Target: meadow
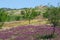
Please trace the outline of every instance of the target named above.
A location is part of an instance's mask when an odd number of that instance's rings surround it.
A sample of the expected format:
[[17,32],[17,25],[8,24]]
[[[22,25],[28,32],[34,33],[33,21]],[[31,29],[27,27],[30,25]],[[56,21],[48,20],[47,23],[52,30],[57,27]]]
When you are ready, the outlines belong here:
[[52,6],[48,7],[50,6],[41,6],[39,7],[33,8],[29,8],[15,9],[8,9],[0,8],[0,40],[60,40],[60,7],[56,7]]

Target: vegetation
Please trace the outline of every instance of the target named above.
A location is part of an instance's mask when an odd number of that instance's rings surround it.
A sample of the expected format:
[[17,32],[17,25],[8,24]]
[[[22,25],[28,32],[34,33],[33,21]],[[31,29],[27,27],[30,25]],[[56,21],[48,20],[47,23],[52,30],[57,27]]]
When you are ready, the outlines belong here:
[[52,28],[53,26],[53,33],[51,34],[55,35],[55,31],[56,25],[57,27],[60,21],[60,10],[59,12],[60,8],[59,7],[55,7],[51,6],[47,8],[47,10],[43,15],[43,17],[47,18],[49,22],[49,23],[53,24]]
[[[5,40],[5,39],[9,40],[7,39],[12,40],[42,40],[40,39],[46,40],[52,37],[53,39],[54,37],[56,38],[52,40],[60,39],[59,37],[60,33],[60,28],[56,28],[56,35],[58,33],[59,34],[57,38],[57,36],[53,36],[51,35],[53,34],[49,35],[52,31],[53,28],[51,27],[47,28],[48,26],[46,24],[46,28],[42,28],[39,26],[33,26],[30,25],[26,26],[21,26],[14,28],[9,29],[0,31],[0,39]],[[47,30],[47,34],[46,36],[46,32]],[[44,27],[43,24],[42,27]],[[36,37],[36,35],[37,35],[37,36]]]
[[[43,17],[48,19],[49,23],[54,25],[52,26],[53,30],[49,29],[52,31],[53,31],[53,32],[50,36],[50,34],[48,35],[44,35],[40,36],[39,32],[40,33],[42,34],[40,30],[40,28],[41,26],[36,26],[38,27],[34,26],[25,26],[23,27],[22,25],[22,28],[18,28],[14,31],[13,30],[15,29],[12,29],[12,34],[10,34],[15,36],[14,32],[15,33],[15,31],[19,30],[18,31],[17,35],[18,33],[22,32],[20,33],[23,34],[27,34],[32,35],[35,34],[35,36],[38,32],[39,35],[36,36],[37,39],[41,39],[39,38],[45,39],[54,38],[54,36],[55,30],[57,25],[58,27],[58,25],[60,21],[60,7],[58,7],[50,6],[49,8],[48,6],[46,12],[43,12]],[[41,12],[40,11],[36,11],[36,9],[34,8],[24,8],[24,10],[21,10],[21,14],[17,15],[15,13],[15,15],[12,13],[8,14],[10,13],[7,13],[7,11],[3,9],[0,9],[0,28],[2,28],[2,26],[4,23],[5,22],[14,21],[27,20],[29,21],[29,25],[30,23],[30,21],[36,17],[39,16],[40,16]],[[33,28],[33,33],[31,28],[30,31],[31,30],[30,32],[28,28],[30,28],[30,27]],[[2,38],[3,40],[4,36],[4,34]],[[7,34],[10,33],[9,31]],[[18,35],[17,39],[19,37]],[[25,27],[25,32],[24,30]],[[49,30],[48,33],[50,32]],[[6,37],[8,38],[7,35]],[[11,9],[10,8],[10,10],[11,10]],[[15,10],[16,10],[16,9],[15,8]],[[9,11],[9,10],[8,9],[8,11]],[[43,27],[44,26],[42,26],[42,27]],[[57,29],[58,29],[59,28],[57,28]],[[23,31],[21,31],[21,30],[22,30]],[[27,31],[26,32],[26,30],[27,30]],[[45,30],[44,29],[44,31],[45,31]],[[30,34],[30,33],[31,33],[32,34]],[[1,35],[1,34],[0,33],[0,35]],[[19,34],[19,35],[20,35],[21,34]],[[8,34],[8,36],[9,36],[9,35]],[[37,36],[38,36],[38,37],[37,38]]]
[[25,13],[26,12],[25,14],[23,10],[21,13],[23,17],[23,19],[28,20],[29,20],[29,24],[30,24],[30,20],[33,19],[39,15],[40,15],[40,13],[35,11],[35,9],[25,9]]
[[5,10],[1,9],[0,10],[0,27],[1,29],[4,23],[7,19],[7,12]]

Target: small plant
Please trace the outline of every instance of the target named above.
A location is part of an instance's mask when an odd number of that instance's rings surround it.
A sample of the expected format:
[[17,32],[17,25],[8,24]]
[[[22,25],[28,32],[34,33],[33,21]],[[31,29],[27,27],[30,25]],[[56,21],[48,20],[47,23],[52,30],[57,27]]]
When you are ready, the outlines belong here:
[[54,38],[56,37],[52,34],[48,35],[41,36],[42,39],[49,39]]
[[41,39],[50,39],[55,38],[55,35],[51,34],[49,35],[45,35],[41,36],[38,34],[37,33],[36,39],[40,40]]

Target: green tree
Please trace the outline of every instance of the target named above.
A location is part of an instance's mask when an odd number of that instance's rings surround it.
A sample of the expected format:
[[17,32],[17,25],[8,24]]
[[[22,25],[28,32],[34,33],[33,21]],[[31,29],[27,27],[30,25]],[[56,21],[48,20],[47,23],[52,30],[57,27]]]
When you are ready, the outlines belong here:
[[29,19],[29,23],[30,25],[31,13],[31,9],[27,9],[26,12],[25,17],[28,21]]
[[25,19],[29,20],[29,25],[30,23],[30,21],[39,15],[40,15],[40,12],[35,11],[35,9],[29,8],[30,9],[25,9],[25,15],[24,13],[25,17],[24,15]]
[[20,20],[20,16],[15,16],[15,20],[18,21]]
[[56,7],[50,6],[52,7],[48,7],[47,10],[43,15],[43,17],[48,18],[48,20],[52,25],[53,23],[53,35],[55,32],[55,27],[59,25],[58,24],[60,20],[60,15],[59,17],[60,13],[59,9],[60,10],[58,7]]
[[4,9],[0,9],[0,27],[1,29],[4,23],[7,19],[7,13]]

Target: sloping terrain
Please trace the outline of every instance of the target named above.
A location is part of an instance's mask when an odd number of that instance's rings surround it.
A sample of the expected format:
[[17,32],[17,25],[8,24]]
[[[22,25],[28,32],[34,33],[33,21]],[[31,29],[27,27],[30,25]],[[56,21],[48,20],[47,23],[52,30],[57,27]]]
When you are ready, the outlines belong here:
[[9,22],[5,22],[3,26],[3,29],[5,29],[9,28],[7,29],[19,26],[30,25],[42,25],[47,24],[47,19],[42,18],[41,16],[37,16],[35,19],[31,20],[30,19],[30,23],[29,25],[29,20],[15,21]]
[[[41,36],[46,35],[50,35],[53,31],[53,27],[52,27],[48,25],[44,25],[36,26],[29,25],[27,26],[20,26],[13,28],[0,31],[0,40],[39,40],[35,37],[39,36],[36,34],[39,34]],[[52,38],[52,40],[60,40],[59,36],[60,38],[60,28],[55,28],[55,36],[56,34],[55,38]],[[40,40],[42,40],[41,37]]]
[[[3,28],[6,28],[7,26],[7,28],[20,26],[24,25],[30,25],[31,24],[32,25],[37,25],[46,24],[46,21],[43,17],[42,19],[42,13],[46,12],[46,10],[44,10],[48,7],[44,6],[38,6],[34,8],[28,8],[16,9],[5,8],[1,8],[7,11],[7,13],[8,17],[6,22],[4,23]],[[29,11],[29,9],[35,9],[33,10],[32,11],[36,10],[35,11],[40,13],[41,15],[39,15],[34,18],[32,18],[34,19],[30,21],[30,24],[29,23],[29,20],[23,20],[25,19],[21,16],[22,14],[23,13],[23,16],[26,12],[26,10]],[[20,19],[20,18],[23,18],[21,22]],[[22,10],[23,12],[21,12]],[[32,12],[34,13],[36,12],[34,12]],[[28,11],[28,13],[29,13],[29,12]],[[30,13],[31,13],[31,12],[30,11]],[[36,14],[37,14],[38,13],[36,13]],[[33,15],[34,14],[32,14],[32,15]],[[24,17],[25,17],[25,16],[24,15]],[[26,19],[27,19],[27,18],[26,17]],[[17,20],[17,21],[16,22],[16,20]]]

